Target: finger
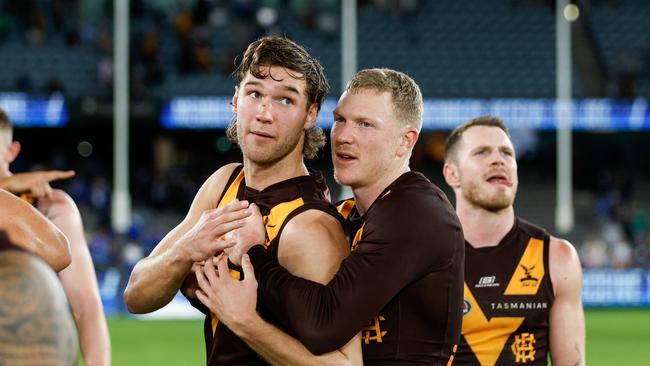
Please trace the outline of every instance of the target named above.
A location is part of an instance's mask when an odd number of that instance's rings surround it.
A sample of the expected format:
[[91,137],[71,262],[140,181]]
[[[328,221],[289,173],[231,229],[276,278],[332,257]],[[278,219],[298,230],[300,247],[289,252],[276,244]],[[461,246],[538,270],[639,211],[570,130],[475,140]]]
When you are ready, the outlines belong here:
[[219,277],[222,281],[230,279],[230,271],[227,264],[227,257],[224,256],[218,260],[217,265],[217,269],[219,273]]
[[235,246],[236,241],[231,240],[227,240],[221,237],[215,235],[212,239],[208,244],[208,249],[213,256],[218,256],[224,253],[224,250]]
[[205,292],[204,293],[201,289],[197,289],[195,293],[196,296],[202,304],[203,303],[206,307],[210,308],[209,303],[209,299]]
[[48,182],[50,181],[63,179],[67,179],[72,177],[76,174],[75,171],[71,170],[65,171],[53,170],[55,171],[49,171],[44,173],[44,180],[45,178]]
[[239,208],[241,209],[224,211],[216,213],[214,212],[209,214],[207,218],[208,222],[215,222],[222,223],[234,221],[246,218],[250,216],[253,212],[248,208]]
[[204,261],[200,262],[197,262],[193,263],[191,269],[189,270],[193,273],[197,273],[196,272],[201,270],[203,265]]
[[241,200],[235,199],[234,200],[227,204],[228,205],[223,206],[224,210],[239,210],[243,208],[247,208],[249,206],[249,202],[245,200]]
[[224,206],[216,208],[207,211],[205,212],[211,216],[217,216],[225,213],[232,212],[240,211],[246,209],[249,205],[248,201],[240,201],[235,199],[235,200],[231,202]]
[[254,273],[254,269],[249,256],[248,254],[244,254],[242,257],[241,261],[241,265],[243,270],[244,275],[244,279],[243,282],[256,282],[255,274]]
[[207,278],[211,285],[212,284],[217,284],[218,281],[221,273],[217,273],[213,264],[213,261],[209,260],[207,260],[203,268],[203,272]]
[[258,206],[257,205],[253,203],[254,204],[250,204],[249,208],[254,216],[262,216]]
[[44,183],[43,188],[44,192],[44,196],[46,197],[50,197],[52,195],[53,191],[51,187],[48,183]]
[[206,277],[202,268],[195,271],[197,282],[201,290],[205,291],[203,292],[208,292],[211,288],[210,282],[209,281]]
[[40,185],[34,185],[34,186],[30,188],[30,191],[34,197],[39,198],[43,197],[44,195],[44,190],[42,186]]
[[215,240],[234,230],[238,229],[246,225],[245,219],[241,219],[237,220],[224,223],[213,222],[205,225],[205,229],[212,234],[212,238]]

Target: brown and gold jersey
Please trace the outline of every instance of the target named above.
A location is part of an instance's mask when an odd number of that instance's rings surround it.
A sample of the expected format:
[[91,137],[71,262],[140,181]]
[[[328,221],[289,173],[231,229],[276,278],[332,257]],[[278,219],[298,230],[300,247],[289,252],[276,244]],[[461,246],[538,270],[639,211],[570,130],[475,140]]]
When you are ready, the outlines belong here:
[[[313,172],[308,176],[295,177],[272,185],[261,191],[256,190],[246,186],[243,167],[239,165],[232,174],[218,203],[218,207],[224,206],[236,198],[240,200],[246,200],[257,205],[264,219],[267,235],[266,250],[276,261],[278,254],[278,245],[282,231],[287,223],[294,217],[300,213],[312,209],[320,210],[332,215],[342,221],[343,220],[326,196],[327,186],[323,177],[320,173]],[[244,342],[224,325],[219,323],[215,315],[210,313],[198,300],[189,300],[193,305],[206,314],[206,319],[204,325],[204,333],[206,344],[206,359],[208,365],[263,365],[267,364]],[[286,319],[273,316],[264,306],[262,302],[258,301],[258,311],[263,318],[281,328],[286,328]],[[231,269],[231,275],[236,278],[240,278],[241,274],[238,270]]]
[[474,248],[466,242],[463,321],[461,342],[456,357],[455,365],[546,365],[549,343],[549,313],[554,297],[548,266],[549,235],[545,230],[517,218],[512,228],[496,247]]
[[[448,365],[459,340],[461,320],[464,248],[462,231],[457,217],[443,192],[419,173],[407,172],[389,185],[362,216],[350,200],[339,207],[353,228],[351,234],[352,253],[342,263],[338,272],[326,286],[293,276],[271,259],[260,256],[253,261],[264,303],[277,314],[299,314],[289,330],[311,351],[318,354],[333,351],[343,346],[361,330],[364,365]],[[256,252],[263,254],[262,248],[252,248]]]

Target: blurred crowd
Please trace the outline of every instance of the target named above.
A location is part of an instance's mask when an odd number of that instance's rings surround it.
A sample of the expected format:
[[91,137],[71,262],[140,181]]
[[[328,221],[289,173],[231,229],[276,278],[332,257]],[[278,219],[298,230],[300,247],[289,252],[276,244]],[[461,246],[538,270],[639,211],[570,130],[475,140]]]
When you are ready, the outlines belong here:
[[[155,87],[172,74],[184,75],[212,73],[230,74],[235,67],[234,59],[248,43],[262,35],[283,33],[281,24],[287,16],[297,19],[305,28],[324,37],[339,37],[339,0],[186,0],[130,0],[131,29],[130,71],[131,95],[133,99],[149,97]],[[111,195],[110,168],[94,162],[75,167],[77,175],[74,179],[60,184],[76,201],[82,213],[94,262],[100,276],[112,267],[128,273],[137,260],[151,251],[165,233],[181,220],[201,182],[219,162],[211,166],[198,166],[184,158],[182,153],[169,148],[170,143],[162,139],[156,146],[155,158],[136,168],[132,174],[133,222],[126,235],[117,235],[111,231],[110,214]],[[90,48],[97,56],[96,74],[98,94],[109,99],[112,94],[113,72],[113,0],[0,0],[0,44],[13,36],[36,48],[56,37],[68,48]],[[612,175],[605,174],[600,187],[593,195],[595,203],[591,213],[596,219],[596,224],[574,243],[579,249],[583,265],[589,268],[612,268],[650,267],[649,201],[637,200],[640,189]],[[373,6],[393,16],[407,20],[421,5],[419,0],[359,0],[360,7]],[[35,85],[28,74],[15,75],[15,91],[66,94],[66,86],[58,75],[54,75],[43,85]],[[71,167],[63,154],[51,153],[46,161],[18,161],[14,171],[26,171],[32,169],[66,169]],[[525,156],[528,146],[537,145],[534,134],[513,140],[526,142],[517,149]],[[215,30],[226,36],[214,40]],[[432,154],[442,153],[439,147],[443,136]],[[163,157],[176,156],[172,161]]]

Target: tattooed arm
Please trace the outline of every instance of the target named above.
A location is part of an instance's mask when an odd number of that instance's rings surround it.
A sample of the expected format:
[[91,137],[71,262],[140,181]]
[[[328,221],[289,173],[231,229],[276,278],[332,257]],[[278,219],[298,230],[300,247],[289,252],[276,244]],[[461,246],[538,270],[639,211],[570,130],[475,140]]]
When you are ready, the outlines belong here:
[[77,336],[73,321],[66,304],[64,292],[54,272],[39,258],[29,253],[16,250],[0,251],[0,364],[73,365],[77,356]]

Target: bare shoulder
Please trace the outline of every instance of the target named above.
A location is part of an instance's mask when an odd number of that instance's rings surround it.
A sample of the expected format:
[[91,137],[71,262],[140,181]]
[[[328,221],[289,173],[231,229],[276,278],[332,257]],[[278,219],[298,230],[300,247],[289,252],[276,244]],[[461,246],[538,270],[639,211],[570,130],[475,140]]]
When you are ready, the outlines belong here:
[[39,198],[37,205],[38,210],[43,213],[46,217],[51,218],[52,215],[57,214],[75,214],[79,212],[76,204],[72,198],[64,191],[59,189],[53,189],[52,194],[49,196]]
[[332,244],[337,244],[341,241],[346,242],[345,236],[341,224],[337,218],[323,211],[314,209],[309,209],[297,215],[287,223],[282,235],[291,238],[302,238],[323,239]]
[[235,169],[242,164],[236,163],[231,163],[223,166],[214,172],[206,181],[207,184],[216,185],[221,184],[225,186],[227,181]]
[[551,236],[549,244],[549,266],[552,283],[556,294],[566,287],[573,288],[577,285],[580,288],[582,273],[580,261],[576,250],[572,244],[566,240]]
[[561,266],[567,265],[571,265],[580,264],[577,252],[575,248],[569,241],[551,236],[549,244],[549,257],[550,263]]
[[202,211],[206,209],[216,207],[217,202],[235,168],[241,164],[236,163],[232,163],[223,166],[210,175],[203,184],[197,193],[193,202],[191,210],[197,210]]
[[294,275],[312,280],[321,283],[327,283],[336,272],[341,262],[349,253],[349,246],[340,223],[336,218],[322,211],[312,209],[299,214],[287,223],[280,238],[278,253],[278,261]]

